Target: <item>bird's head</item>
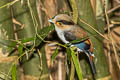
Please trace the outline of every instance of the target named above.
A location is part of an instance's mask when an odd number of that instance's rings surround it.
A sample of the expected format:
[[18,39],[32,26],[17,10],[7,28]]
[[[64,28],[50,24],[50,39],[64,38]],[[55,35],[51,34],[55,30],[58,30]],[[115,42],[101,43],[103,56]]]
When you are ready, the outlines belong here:
[[73,21],[71,17],[65,14],[60,14],[51,19],[49,19],[49,22],[53,23],[55,26],[56,27],[60,29],[64,29],[63,30],[71,28],[75,23]]

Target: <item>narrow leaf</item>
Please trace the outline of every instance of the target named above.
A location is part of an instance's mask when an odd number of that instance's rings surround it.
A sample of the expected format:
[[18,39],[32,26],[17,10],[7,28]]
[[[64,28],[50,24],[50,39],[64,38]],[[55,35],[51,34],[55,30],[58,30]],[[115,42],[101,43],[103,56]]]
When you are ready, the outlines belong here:
[[65,49],[67,50],[67,59],[70,63],[71,59],[71,52],[70,48]]
[[56,55],[57,57],[58,51],[57,47],[52,57],[52,62],[53,64],[53,60],[54,62]]
[[79,61],[76,55],[75,56],[75,52],[71,49],[71,53],[74,65],[75,65],[76,70],[79,80],[82,80],[83,79],[82,72]]
[[12,67],[12,80],[16,80],[16,66],[15,63]]
[[44,28],[40,30],[38,34],[40,35],[38,36],[37,37],[35,42],[37,43],[34,45],[38,46],[42,41],[42,39],[43,41],[45,37],[47,37],[50,32],[54,30],[54,25],[50,25],[52,26],[44,27]]
[[[23,45],[20,44],[18,48],[19,56],[23,55],[22,54],[23,52]],[[21,61],[22,57],[21,56],[20,61]]]
[[16,46],[17,42],[13,42],[9,45],[8,50],[10,54],[12,51],[13,51]]
[[32,38],[25,38],[20,42],[24,43],[29,42],[34,40],[34,37],[30,37]]

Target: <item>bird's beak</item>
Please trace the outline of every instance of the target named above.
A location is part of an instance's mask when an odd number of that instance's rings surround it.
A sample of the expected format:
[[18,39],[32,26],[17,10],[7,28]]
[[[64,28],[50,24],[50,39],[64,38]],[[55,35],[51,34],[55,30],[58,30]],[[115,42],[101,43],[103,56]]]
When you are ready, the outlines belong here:
[[49,22],[54,24],[55,23],[57,22],[53,19],[49,19]]

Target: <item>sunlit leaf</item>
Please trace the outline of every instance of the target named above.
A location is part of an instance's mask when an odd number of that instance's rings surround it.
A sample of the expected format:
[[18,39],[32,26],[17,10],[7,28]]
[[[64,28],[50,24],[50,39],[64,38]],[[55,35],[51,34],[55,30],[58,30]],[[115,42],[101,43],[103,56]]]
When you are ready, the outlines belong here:
[[71,53],[74,65],[75,65],[75,67],[79,80],[82,80],[83,79],[82,72],[80,65],[79,60],[75,54],[75,53],[71,48]]
[[12,80],[16,80],[16,67],[15,63],[12,67],[12,72],[11,70],[12,74]]
[[34,40],[34,37],[30,37],[32,38],[25,38],[20,42],[23,43],[29,42]]

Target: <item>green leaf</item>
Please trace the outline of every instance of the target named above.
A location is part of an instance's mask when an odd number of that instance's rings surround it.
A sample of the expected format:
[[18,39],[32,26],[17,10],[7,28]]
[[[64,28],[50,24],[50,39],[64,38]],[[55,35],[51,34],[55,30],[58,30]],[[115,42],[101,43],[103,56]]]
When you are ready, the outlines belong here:
[[29,42],[34,40],[34,37],[30,37],[32,38],[24,38],[22,41],[21,39],[21,43],[24,43]]
[[67,59],[70,63],[71,59],[71,52],[70,48],[65,49],[67,50]]
[[[20,56],[22,55],[23,51],[23,45],[20,44],[18,47],[19,56]],[[21,62],[22,56],[20,59]]]
[[38,34],[35,42],[37,43],[35,45],[37,46],[47,37],[50,32],[54,30],[54,25],[52,24],[51,26],[45,27],[44,28],[40,30]]
[[8,46],[8,50],[10,54],[14,49],[16,46],[17,42],[13,42]]
[[58,51],[57,47],[52,57],[52,62],[53,64],[53,60],[54,62],[56,55],[57,57]]
[[16,80],[16,67],[15,63],[12,67],[12,72],[11,70],[12,74],[12,80]]
[[54,30],[54,25],[52,24],[51,26],[45,27],[39,31],[39,34],[43,37],[47,36],[50,31]]
[[79,80],[82,80],[83,79],[82,72],[80,65],[79,60],[75,54],[75,52],[70,48],[73,61],[73,62],[75,66],[76,70]]

